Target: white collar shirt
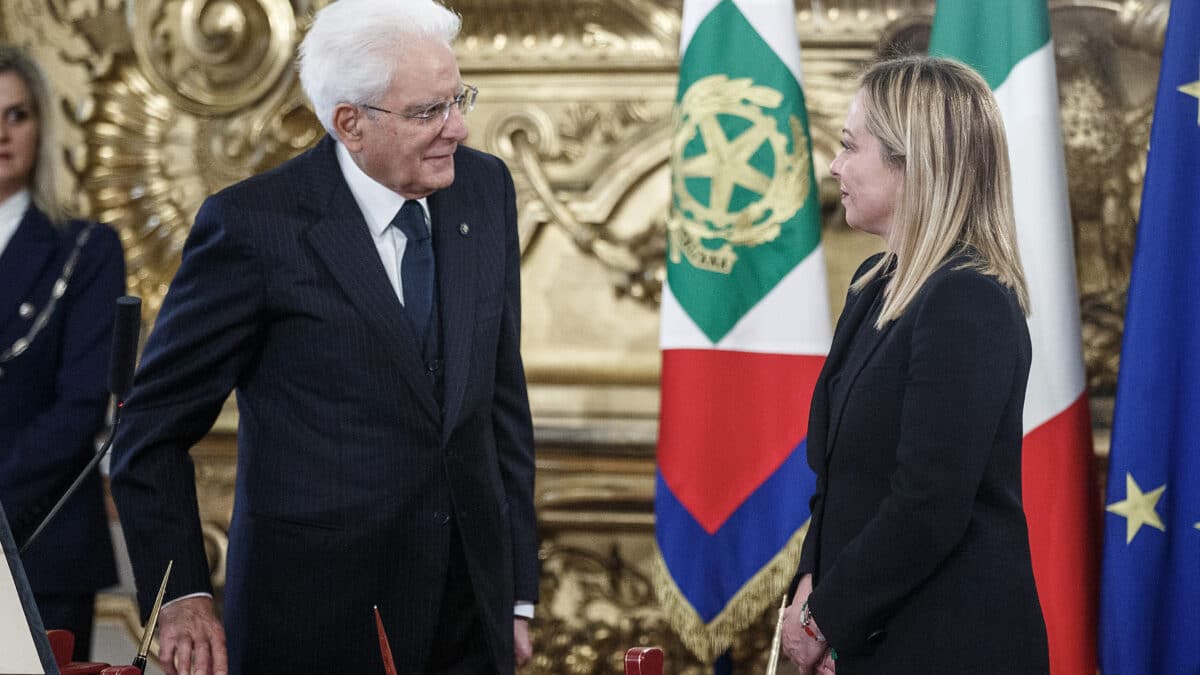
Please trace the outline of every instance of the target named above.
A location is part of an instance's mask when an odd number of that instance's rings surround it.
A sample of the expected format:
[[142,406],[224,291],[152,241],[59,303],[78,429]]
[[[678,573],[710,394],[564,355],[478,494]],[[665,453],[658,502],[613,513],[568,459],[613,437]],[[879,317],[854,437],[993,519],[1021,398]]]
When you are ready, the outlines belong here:
[[31,202],[31,197],[28,190],[22,190],[0,203],[0,255],[2,255],[8,244],[18,229]]
[[[403,305],[403,288],[400,270],[407,239],[399,228],[389,226],[406,199],[367,175],[353,160],[348,150],[340,143],[336,143],[336,154],[340,170],[366,222],[386,273],[397,296]],[[425,215],[426,227],[431,222],[426,198],[416,199]]]

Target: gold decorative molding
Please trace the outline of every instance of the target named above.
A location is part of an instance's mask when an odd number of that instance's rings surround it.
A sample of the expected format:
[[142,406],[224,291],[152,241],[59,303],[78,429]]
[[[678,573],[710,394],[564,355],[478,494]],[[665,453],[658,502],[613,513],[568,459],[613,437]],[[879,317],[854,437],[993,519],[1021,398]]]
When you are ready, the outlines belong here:
[[446,3],[463,16],[463,31],[459,39],[458,54],[463,70],[497,70],[544,72],[554,70],[574,71],[598,68],[610,71],[673,68],[678,46],[681,0],[654,1],[650,0],[460,0]]
[[291,4],[285,0],[140,0],[129,5],[128,13],[133,46],[139,68],[155,89],[169,96],[172,104],[195,115],[210,116],[221,115],[252,105],[269,92],[293,67],[295,46],[298,42],[297,23]]

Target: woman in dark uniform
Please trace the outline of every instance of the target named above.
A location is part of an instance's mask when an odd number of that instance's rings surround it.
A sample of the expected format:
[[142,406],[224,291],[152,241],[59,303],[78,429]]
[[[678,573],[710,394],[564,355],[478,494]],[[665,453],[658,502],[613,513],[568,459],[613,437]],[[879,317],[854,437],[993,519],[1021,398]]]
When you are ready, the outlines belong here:
[[[39,69],[23,52],[10,46],[0,44],[0,497],[18,545],[25,540],[94,453],[96,438],[104,429],[107,404],[106,376],[115,299],[124,293],[124,263],[121,245],[115,232],[103,225],[66,218],[54,191],[56,145],[52,136],[53,107]],[[45,627],[69,629],[76,635],[75,659],[86,660],[90,647],[96,591],[117,581],[100,476],[94,472],[22,558]]]
[[881,62],[865,72],[843,128],[843,149],[831,165],[850,226],[883,238],[886,251],[867,260],[856,273],[827,360],[812,397],[807,456],[818,480],[797,578],[797,590],[785,620],[784,647],[803,673],[935,674],[1048,673],[1045,628],[1033,576],[1021,491],[1022,412],[1032,352],[1025,318],[1030,308],[1016,241],[1007,146],[997,106],[984,79],[957,62],[920,56]]

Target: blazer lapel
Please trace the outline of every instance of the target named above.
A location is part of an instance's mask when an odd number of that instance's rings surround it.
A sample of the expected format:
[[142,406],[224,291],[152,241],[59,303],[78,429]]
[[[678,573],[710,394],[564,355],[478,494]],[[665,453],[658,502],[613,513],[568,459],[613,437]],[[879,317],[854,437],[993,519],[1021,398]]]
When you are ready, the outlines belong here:
[[444,372],[443,441],[448,440],[462,403],[468,381],[477,291],[476,237],[471,236],[471,229],[483,226],[479,212],[469,206],[474,202],[463,194],[465,190],[456,187],[467,177],[459,176],[455,184],[430,196],[429,203],[433,232],[441,328]]
[[[7,334],[11,329],[10,321],[19,324],[26,321],[19,316],[18,310],[21,303],[35,300],[29,296],[36,283],[44,276],[46,267],[54,259],[58,246],[59,239],[49,222],[41,212],[31,206],[26,212],[0,258],[0,270],[3,270],[4,283],[0,285],[0,334]],[[40,310],[41,306],[34,306],[34,312]],[[0,345],[0,352],[9,345]]]
[[315,204],[320,217],[305,233],[317,256],[322,260],[366,323],[389,348],[396,364],[422,407],[437,421],[441,416],[438,404],[426,373],[418,339],[409,321],[404,320],[402,306],[384,271],[379,255],[363,217],[341,174],[334,152],[333,141],[328,137],[314,149],[314,164],[313,179],[308,187],[317,199]]
[[[836,367],[841,368],[841,377],[847,380],[841,391],[851,391],[854,382],[873,354],[896,322],[888,322],[881,331],[864,324],[877,297],[882,295],[887,279],[881,276],[870,283],[859,296],[845,327],[835,339],[835,343],[831,348],[831,359],[837,349],[836,357],[840,363]],[[849,396],[842,396],[835,399],[831,397],[829,401],[829,422],[825,450],[827,457],[835,445],[843,412]],[[853,352],[849,350],[854,337],[860,330],[869,331],[866,337]]]

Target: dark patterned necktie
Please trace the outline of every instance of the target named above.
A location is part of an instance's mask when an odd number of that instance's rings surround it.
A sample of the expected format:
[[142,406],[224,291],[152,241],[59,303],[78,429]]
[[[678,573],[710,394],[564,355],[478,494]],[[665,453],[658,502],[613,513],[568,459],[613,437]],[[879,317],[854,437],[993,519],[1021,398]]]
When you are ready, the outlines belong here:
[[405,309],[420,340],[424,340],[432,306],[435,272],[430,228],[426,226],[425,215],[418,201],[406,200],[391,224],[403,233],[407,240],[401,263],[401,280]]

